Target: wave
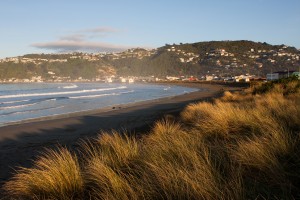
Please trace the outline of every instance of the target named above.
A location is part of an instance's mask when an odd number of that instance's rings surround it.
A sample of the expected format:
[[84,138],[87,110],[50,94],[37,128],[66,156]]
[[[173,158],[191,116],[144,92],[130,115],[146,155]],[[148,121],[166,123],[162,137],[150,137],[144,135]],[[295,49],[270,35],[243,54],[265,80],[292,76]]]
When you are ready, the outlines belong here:
[[61,88],[68,89],[77,88],[78,86],[74,84],[73,85],[65,86]]
[[72,97],[68,97],[71,99],[75,99],[90,98],[94,98],[106,96],[117,96],[123,94],[131,93],[135,91],[133,90],[124,92],[116,93],[112,93],[106,94],[92,95],[80,96]]
[[1,107],[0,110],[13,109],[27,107],[32,106],[37,104],[39,103],[32,103],[30,104],[25,104],[19,105],[9,106]]
[[25,99],[27,100],[12,101],[5,102],[1,102],[0,105],[5,104],[12,104],[17,103],[30,101],[30,99]]
[[[44,99],[30,100],[13,101],[9,102],[5,102],[1,104],[0,105],[8,105],[6,106],[0,106],[0,110],[13,109],[26,107],[35,105],[43,102],[54,101],[57,99],[55,98],[48,98]],[[16,103],[21,103],[24,102],[30,102],[26,104],[20,104],[10,105]]]
[[28,93],[22,94],[8,95],[0,96],[0,99],[10,98],[27,97],[45,96],[56,95],[74,94],[88,93],[92,92],[96,92],[107,91],[121,89],[125,89],[128,87],[124,86],[119,86],[121,87],[111,88],[94,89],[84,90],[73,91],[59,92],[41,93],[34,93],[30,94]]
[[117,94],[115,93],[111,93],[109,94],[92,95],[80,96],[73,97],[69,97],[70,99],[74,99],[89,98],[95,98],[105,96],[112,96]]
[[14,115],[21,114],[30,113],[42,111],[46,110],[50,110],[59,109],[64,107],[66,106],[61,106],[57,107],[53,107],[38,109],[28,110],[22,111],[8,112],[10,113],[1,114],[0,117],[4,117],[10,115]]

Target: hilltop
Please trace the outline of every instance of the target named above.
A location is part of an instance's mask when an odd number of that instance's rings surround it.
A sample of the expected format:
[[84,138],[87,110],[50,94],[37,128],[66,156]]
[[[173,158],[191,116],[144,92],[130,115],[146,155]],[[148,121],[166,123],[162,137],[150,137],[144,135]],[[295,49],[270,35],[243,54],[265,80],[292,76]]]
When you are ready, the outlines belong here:
[[265,43],[241,40],[242,41],[219,41],[201,42],[189,44],[167,44],[156,49],[147,50],[142,48],[130,49],[126,51],[117,53],[98,53],[94,54],[86,53],[50,54],[32,54],[16,57],[8,58],[0,60],[0,80],[4,81],[18,79],[29,81],[57,81],[90,80],[99,81],[108,76],[147,76],[164,77],[168,75],[175,76],[192,76],[199,77],[207,75],[230,76],[245,74],[252,74],[263,77],[268,73],[276,71],[298,70],[300,66],[300,50],[284,45],[272,45]]

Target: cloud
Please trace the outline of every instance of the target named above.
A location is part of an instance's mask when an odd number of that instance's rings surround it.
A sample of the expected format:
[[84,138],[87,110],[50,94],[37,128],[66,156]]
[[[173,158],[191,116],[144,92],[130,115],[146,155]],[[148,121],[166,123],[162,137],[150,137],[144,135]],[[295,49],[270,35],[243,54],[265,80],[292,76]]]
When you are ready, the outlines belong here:
[[97,38],[103,38],[113,33],[121,32],[120,30],[110,27],[95,27],[97,28],[83,29],[77,31],[73,31],[72,34],[62,36],[61,35],[57,41],[48,42],[44,42],[31,44],[31,46],[41,49],[53,50],[59,52],[81,51],[94,52],[112,52],[123,51],[134,47],[128,46],[113,44],[102,42],[95,42],[90,40]]
[[131,48],[135,48],[135,46],[130,46],[100,42],[90,41],[96,38],[103,38],[111,34],[121,32],[123,32],[119,30],[111,27],[95,27],[97,28],[83,29],[71,32],[74,34],[64,35],[59,37],[57,41],[43,42],[31,44],[31,46],[37,48],[42,49],[53,50],[56,52],[72,52],[76,51],[97,52],[114,52],[123,51]]
[[112,52],[123,51],[134,47],[130,46],[127,46],[111,44],[110,43],[98,42],[85,41],[57,40],[59,41],[40,43],[36,43],[31,45],[31,46],[42,49],[53,50],[61,52],[79,51],[98,52]]
[[83,41],[86,37],[86,35],[82,34],[74,34],[72,35],[61,36],[60,39],[60,40],[69,41]]
[[120,32],[120,30],[110,27],[95,27],[97,28],[84,29],[77,32],[86,33],[97,33],[95,34],[104,33],[113,33]]

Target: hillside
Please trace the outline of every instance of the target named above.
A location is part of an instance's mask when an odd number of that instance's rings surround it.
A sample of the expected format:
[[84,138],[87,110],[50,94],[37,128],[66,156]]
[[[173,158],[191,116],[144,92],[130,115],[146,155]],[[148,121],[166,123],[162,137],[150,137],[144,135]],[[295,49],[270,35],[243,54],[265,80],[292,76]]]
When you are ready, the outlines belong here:
[[143,59],[129,58],[122,58],[112,61],[113,64],[120,73],[128,75],[134,73],[137,75],[141,73],[151,75],[189,75],[200,76],[208,74],[222,74],[235,75],[249,73],[259,75],[264,75],[272,71],[287,70],[297,70],[300,65],[300,51],[293,47],[282,45],[273,46],[266,43],[259,43],[248,41],[218,41],[213,42],[202,42],[191,44],[168,45],[158,48],[154,54],[148,57],[144,57]]
[[157,49],[147,50],[139,48],[133,49],[118,53],[103,53],[93,54],[81,53],[59,54],[30,54],[18,57],[4,59],[0,60],[0,80],[14,79],[32,79],[33,76],[35,79],[52,81],[63,80],[67,81],[76,79],[83,80],[99,80],[107,76],[115,75],[120,76],[152,76],[163,77],[167,75],[186,76],[195,76],[199,77],[212,74],[226,76],[231,76],[249,73],[259,76],[264,76],[272,71],[293,70],[298,70],[300,66],[300,51],[295,48],[284,45],[272,45],[265,43],[256,42],[241,40],[243,41],[219,41],[201,42],[190,44],[180,44],[166,45]]

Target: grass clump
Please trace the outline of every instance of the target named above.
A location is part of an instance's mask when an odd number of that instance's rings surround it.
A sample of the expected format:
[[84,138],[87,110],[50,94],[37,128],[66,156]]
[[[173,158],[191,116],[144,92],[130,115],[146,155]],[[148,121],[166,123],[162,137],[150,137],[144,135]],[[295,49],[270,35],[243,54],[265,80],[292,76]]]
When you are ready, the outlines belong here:
[[299,82],[291,81],[273,84],[271,89],[263,92],[254,92],[256,88],[248,89],[240,93],[225,92],[224,96],[211,103],[205,102],[190,105],[182,112],[179,120],[169,117],[155,123],[150,133],[139,138],[115,132],[111,133],[102,133],[98,138],[82,142],[79,159],[64,148],[57,151],[49,151],[35,163],[33,168],[21,168],[12,179],[5,184],[5,189],[11,196],[42,199],[75,199],[83,196],[89,199],[260,199],[300,199],[300,91],[297,89]]
[[37,159],[34,163],[34,168],[21,168],[16,171],[16,175],[9,181],[3,186],[9,196],[27,199],[81,199],[83,196],[84,187],[83,179],[79,165],[77,157],[65,148],[59,148],[57,151],[53,150],[46,150],[44,154]]
[[111,134],[103,133],[94,141],[83,142],[83,154],[85,158],[85,175],[86,185],[92,197],[98,199],[138,199],[136,194],[131,184],[133,175],[131,174],[133,170],[134,161],[138,155],[139,151],[138,143],[134,137],[123,136],[115,132]]
[[218,193],[219,189],[217,186],[215,178],[214,169],[211,162],[209,150],[202,145],[200,139],[196,142],[192,142],[187,132],[183,130],[179,124],[164,119],[163,121],[157,122],[153,130],[153,133],[147,138],[147,142],[145,145],[144,159],[147,181],[148,183],[154,191],[152,195],[156,198],[169,199],[180,198],[188,198],[205,197],[211,199]]

